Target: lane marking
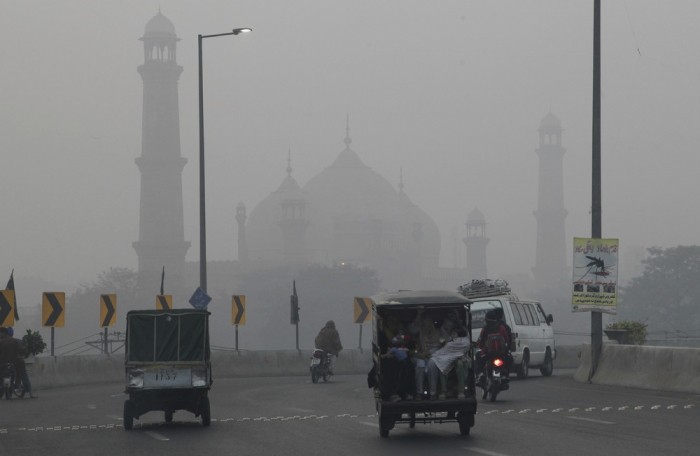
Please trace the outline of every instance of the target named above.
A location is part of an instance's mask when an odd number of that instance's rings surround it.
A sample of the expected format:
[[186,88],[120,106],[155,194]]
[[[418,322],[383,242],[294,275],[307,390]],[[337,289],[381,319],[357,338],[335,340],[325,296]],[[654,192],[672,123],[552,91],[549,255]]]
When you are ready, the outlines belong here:
[[495,452],[478,448],[468,447],[463,447],[462,449],[467,451],[485,455],[490,456],[509,456],[508,454],[504,453]]
[[605,424],[609,425],[616,424],[615,422],[606,421],[587,418],[575,416],[569,416],[566,418],[577,420],[591,422],[601,424]]
[[369,422],[361,421],[358,423],[360,424],[372,427],[377,428],[379,427],[377,423],[373,422]]
[[144,433],[155,439],[161,441],[168,441],[171,440],[167,437],[159,433],[152,431],[147,431]]

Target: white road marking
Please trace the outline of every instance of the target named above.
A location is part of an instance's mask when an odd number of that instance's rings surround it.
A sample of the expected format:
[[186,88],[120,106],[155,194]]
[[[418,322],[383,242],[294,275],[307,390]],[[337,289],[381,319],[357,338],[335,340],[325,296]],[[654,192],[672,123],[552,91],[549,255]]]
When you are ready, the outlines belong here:
[[89,404],[88,403],[87,408],[91,410],[96,410],[97,408],[98,407],[94,404]]
[[112,419],[122,421],[123,419],[123,417],[115,415],[106,415],[106,417]]
[[607,424],[611,425],[616,423],[613,422],[593,419],[580,417],[576,416],[569,416],[566,418],[577,420],[591,422],[602,424]]
[[155,439],[161,441],[169,441],[170,439],[159,433],[152,431],[147,431],[144,433]]
[[361,424],[372,427],[378,428],[378,424],[373,422],[368,422],[360,421],[359,424]]
[[508,455],[504,453],[500,453],[482,449],[470,447],[463,447],[462,449],[472,452],[489,456],[508,456]]

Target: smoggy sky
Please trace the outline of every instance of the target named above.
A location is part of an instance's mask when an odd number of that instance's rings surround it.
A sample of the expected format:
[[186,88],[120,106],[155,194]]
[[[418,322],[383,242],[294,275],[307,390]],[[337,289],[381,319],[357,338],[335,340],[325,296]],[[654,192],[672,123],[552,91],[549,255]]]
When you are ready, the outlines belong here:
[[[140,174],[133,160],[141,154],[142,81],[136,69],[143,61],[143,27],[159,10],[174,23],[178,37],[177,60],[185,68],[179,80],[181,153],[189,160],[183,173],[185,238],[193,243],[186,258],[195,261],[199,258],[197,34],[225,33],[235,27],[253,27],[253,34],[205,39],[204,60],[208,250],[209,260],[236,259],[235,207],[242,200],[250,210],[282,182],[291,149],[293,175],[301,185],[328,166],[343,148],[348,114],[353,148],[366,164],[396,185],[402,168],[406,194],[436,220],[442,235],[442,265],[463,266],[466,215],[477,206],[487,219],[489,273],[528,273],[534,265],[538,170],[538,126],[550,109],[562,122],[563,134],[567,250],[573,237],[590,237],[593,0],[430,1],[408,0],[241,0],[155,1],[133,0],[31,0],[5,2],[0,20],[0,126],[2,225],[0,240],[0,280],[14,268],[16,277],[31,276],[73,285],[91,280],[111,266],[136,268],[137,258],[131,243],[138,239]],[[617,0],[602,2],[602,236],[619,238],[622,248],[698,244],[700,210],[697,203],[700,138],[700,1]]]

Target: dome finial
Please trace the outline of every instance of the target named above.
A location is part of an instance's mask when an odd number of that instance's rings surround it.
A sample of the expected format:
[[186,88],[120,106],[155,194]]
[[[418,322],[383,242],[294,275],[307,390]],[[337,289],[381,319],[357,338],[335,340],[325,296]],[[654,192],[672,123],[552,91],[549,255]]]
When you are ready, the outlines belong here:
[[347,147],[349,147],[352,141],[349,135],[350,126],[349,125],[350,120],[349,119],[349,113],[347,114],[346,123],[346,136],[344,140],[345,143]]
[[291,146],[288,151],[288,165],[286,170],[288,174],[288,176],[291,176],[292,171],[291,162]]

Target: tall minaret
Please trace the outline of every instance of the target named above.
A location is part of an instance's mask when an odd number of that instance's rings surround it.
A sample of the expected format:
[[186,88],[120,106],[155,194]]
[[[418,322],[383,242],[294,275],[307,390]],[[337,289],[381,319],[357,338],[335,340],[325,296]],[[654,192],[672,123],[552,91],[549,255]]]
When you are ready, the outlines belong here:
[[489,241],[486,235],[486,222],[483,213],[477,208],[476,208],[468,214],[466,223],[467,235],[463,240],[466,246],[467,276],[468,280],[488,278],[486,254],[486,247]]
[[536,151],[539,158],[539,178],[538,201],[537,209],[534,213],[537,224],[536,261],[533,270],[533,275],[538,286],[542,288],[551,288],[568,277],[568,268],[566,260],[565,220],[567,213],[564,207],[563,170],[563,157],[566,151],[562,146],[562,129],[559,119],[550,112],[542,119],[539,131],[539,147]]
[[176,283],[184,276],[185,256],[190,244],[184,238],[182,172],[187,160],[181,156],[179,127],[178,80],[183,68],[176,62],[176,44],[178,40],[173,24],[159,12],[146,24],[144,36],[140,40],[144,42],[145,62],[137,68],[143,82],[142,153],[135,161],[141,173],[141,192],[139,238],[133,245],[138,257],[138,270],[141,275],[156,273],[159,280],[161,269],[165,267],[166,283]]
[[237,222],[238,228],[238,236],[237,240],[238,250],[238,258],[239,262],[243,263],[247,263],[248,259],[247,245],[245,233],[245,226],[247,218],[246,208],[243,202],[240,202],[236,209],[236,214],[235,218]]

